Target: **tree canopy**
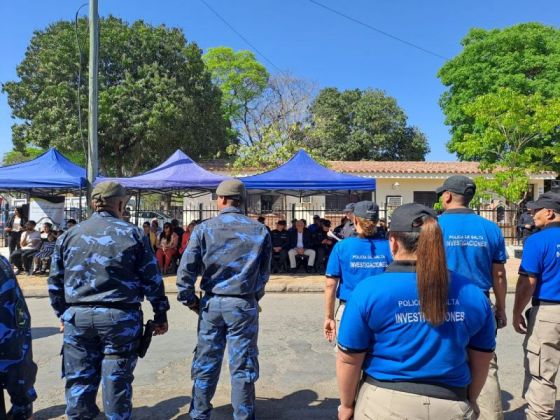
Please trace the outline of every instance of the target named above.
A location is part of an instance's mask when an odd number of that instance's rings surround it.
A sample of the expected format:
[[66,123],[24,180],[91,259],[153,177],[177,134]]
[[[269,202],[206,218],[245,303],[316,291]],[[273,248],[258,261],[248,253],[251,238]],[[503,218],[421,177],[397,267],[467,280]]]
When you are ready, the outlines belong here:
[[[460,159],[476,160],[484,158],[490,162],[500,163],[498,154],[493,156],[491,148],[482,152],[480,148],[473,154],[471,135],[478,136],[485,127],[480,118],[475,118],[473,107],[468,107],[481,96],[492,94],[499,95],[493,98],[487,97],[484,101],[492,101],[494,106],[499,106],[499,100],[507,99],[499,89],[505,89],[527,96],[538,95],[535,100],[528,99],[526,105],[535,106],[544,100],[560,97],[560,30],[537,23],[528,23],[513,26],[502,30],[496,29],[492,30],[472,29],[462,41],[463,51],[443,66],[438,73],[442,83],[449,88],[441,97],[440,104],[446,116],[446,122],[451,128],[452,137],[448,145],[449,150],[457,153]],[[558,140],[558,133],[548,132],[548,144],[555,144]],[[536,135],[526,146],[539,147],[539,140]],[[494,147],[492,142],[485,142],[486,146]],[[537,112],[531,108],[530,113]]]
[[[140,20],[130,25],[114,17],[100,19],[99,82],[99,151],[101,172],[111,175],[125,175],[136,174],[157,165],[177,148],[184,148],[194,158],[211,158],[228,145],[227,123],[222,116],[220,89],[214,85],[202,59],[201,51],[196,44],[187,42],[181,30],[162,26],[153,27]],[[80,150],[86,153],[83,140],[87,138],[87,59],[80,60],[73,22],[61,21],[34,33],[23,60],[17,68],[18,80],[7,82],[2,86],[17,122],[12,128],[14,147],[22,153],[27,145],[41,148],[56,147],[63,153]],[[83,57],[88,55],[86,18],[78,21],[78,38]],[[82,110],[81,133],[77,110],[78,100]]]
[[251,124],[252,113],[256,105],[256,99],[262,95],[268,84],[269,74],[265,66],[258,62],[253,53],[245,50],[236,52],[228,47],[216,47],[208,50],[203,59],[212,75],[213,82],[220,87],[222,94],[222,107],[225,120],[231,123],[236,132],[232,134],[237,137],[248,131]]
[[374,89],[359,90],[359,89],[340,91],[334,87],[321,90],[310,107],[310,125],[308,139],[309,145],[327,159],[334,160],[423,160],[429,149],[426,137],[418,128],[407,125],[407,115],[398,105],[395,99],[387,95],[383,91]]

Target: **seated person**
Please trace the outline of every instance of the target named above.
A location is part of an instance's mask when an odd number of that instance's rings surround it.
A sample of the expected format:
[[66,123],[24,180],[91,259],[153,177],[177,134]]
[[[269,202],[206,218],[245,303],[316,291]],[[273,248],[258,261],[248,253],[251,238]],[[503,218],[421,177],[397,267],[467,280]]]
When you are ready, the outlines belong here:
[[34,255],[38,252],[41,246],[41,236],[39,232],[35,230],[36,224],[34,221],[30,220],[25,225],[26,230],[22,234],[20,240],[20,249],[15,250],[10,257],[10,261],[16,268],[15,273],[16,275],[25,270],[30,276],[31,272],[31,267]]
[[304,255],[308,257],[308,261],[306,269],[306,273],[311,273],[313,269],[315,261],[316,253],[313,247],[314,243],[312,234],[309,230],[305,228],[305,223],[303,219],[297,221],[296,226],[296,230],[289,233],[290,242],[288,254],[290,265],[290,272],[296,272],[296,255]]
[[171,222],[173,231],[178,235],[178,243],[181,244],[183,236],[185,232],[185,231],[182,227],[177,219],[172,219]]
[[156,233],[153,229],[152,231],[151,224],[147,221],[143,223],[143,227],[144,235],[148,240],[151,246],[153,251],[155,252],[157,245],[157,235]]
[[171,223],[166,222],[163,227],[163,231],[159,237],[157,246],[156,257],[161,270],[163,274],[168,274],[169,269],[174,257],[178,254],[178,235],[173,230]]
[[43,241],[41,247],[39,251],[34,257],[34,263],[35,269],[33,274],[38,274],[43,275],[50,267],[50,262],[54,249],[57,237],[53,231],[49,233],[46,241]]
[[77,223],[75,219],[68,219],[66,223],[66,230],[68,230],[77,225]]
[[321,224],[321,219],[319,215],[314,215],[313,218],[313,222],[308,228],[313,234],[317,234],[321,232],[321,227],[320,222]]
[[286,265],[288,258],[288,252],[290,248],[290,240],[288,231],[286,229],[287,224],[285,220],[279,220],[276,225],[276,229],[271,232],[272,248],[272,272],[279,272],[279,266]]
[[315,237],[316,249],[317,253],[316,257],[317,271],[323,275],[326,267],[326,263],[335,244],[336,240],[328,235],[331,228],[331,224],[330,220],[321,219],[319,223],[321,230],[316,233]]
[[182,255],[186,249],[192,233],[197,224],[196,221],[191,221],[187,227],[186,231],[184,233],[181,241],[181,245],[179,249],[179,255]]
[[51,223],[47,222],[45,222],[42,227],[41,230],[41,234],[40,232],[41,239],[46,240],[51,232],[53,232],[53,226]]

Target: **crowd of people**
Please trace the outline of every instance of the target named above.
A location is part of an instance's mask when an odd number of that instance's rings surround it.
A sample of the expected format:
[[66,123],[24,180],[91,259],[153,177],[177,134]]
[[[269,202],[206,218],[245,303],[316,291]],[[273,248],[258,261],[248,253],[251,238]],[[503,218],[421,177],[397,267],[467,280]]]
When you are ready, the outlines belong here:
[[[496,349],[496,333],[508,324],[506,301],[505,241],[499,226],[468,209],[477,187],[468,176],[450,176],[437,191],[445,211],[440,215],[420,204],[406,204],[393,211],[388,233],[380,224],[378,205],[371,201],[360,201],[347,210],[347,219],[338,230],[349,232],[340,240],[325,221],[315,219],[312,227],[297,219],[289,232],[283,222],[276,230],[290,246],[278,246],[267,226],[244,215],[240,207],[246,191],[239,180],[225,180],[216,191],[219,215],[186,229],[180,236],[177,223],[165,224],[160,232],[154,222],[143,231],[121,219],[127,199],[125,188],[114,182],[97,184],[93,192],[95,214],[56,241],[49,278],[51,304],[64,330],[63,374],[66,378],[66,413],[69,419],[95,418],[100,411],[95,402],[99,384],[103,385],[105,417],[131,419],[133,373],[145,332],[140,304],[146,296],[155,312],[150,335],[166,334],[168,304],[159,267],[177,255],[168,249],[185,245],[177,272],[177,300],[197,315],[197,344],[192,363],[192,396],[188,413],[192,419],[209,419],[226,346],[229,350],[229,370],[231,375],[233,416],[236,420],[256,419],[255,384],[259,377],[258,345],[260,302],[264,295],[275,253],[282,253],[292,268],[295,259],[302,258],[310,269],[318,252],[310,244],[334,239],[326,264],[325,315],[322,333],[329,342],[336,342],[336,373],[340,400],[338,419],[503,419]],[[518,333],[523,334],[527,383],[524,394],[528,419],[554,419],[556,396],[555,380],[560,362],[560,193],[545,193],[527,205],[538,231],[527,239],[522,258],[511,322]],[[22,331],[18,339],[30,342],[18,350],[22,376],[12,397],[12,412],[29,419],[35,394],[33,385],[36,369],[31,356],[30,335]],[[8,267],[0,266],[3,281],[18,287]],[[19,314],[22,325],[29,328],[29,314],[25,307]],[[0,373],[15,366],[0,363]],[[199,279],[203,297],[194,288]],[[13,299],[22,299],[18,291]]]
[[[9,253],[9,261],[14,266],[16,275],[25,273],[28,275],[44,275],[49,273],[51,258],[57,238],[65,232],[65,230],[60,229],[56,230],[50,222],[43,223],[39,231],[35,221],[26,219],[21,208],[16,208],[13,214],[9,219],[5,229]],[[66,230],[70,229],[77,224],[76,220],[70,218],[66,223]]]

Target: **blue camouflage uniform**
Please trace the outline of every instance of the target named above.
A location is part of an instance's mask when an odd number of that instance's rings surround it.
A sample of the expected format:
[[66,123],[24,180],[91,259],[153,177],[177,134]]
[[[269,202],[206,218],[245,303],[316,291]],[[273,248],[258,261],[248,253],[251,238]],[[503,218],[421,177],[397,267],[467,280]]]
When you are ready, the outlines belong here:
[[192,400],[189,413],[192,419],[209,419],[212,406],[210,402],[215,392],[227,340],[234,415],[235,420],[255,418],[255,383],[259,375],[257,340],[258,334],[258,301],[264,294],[264,287],[269,278],[271,253],[271,237],[265,226],[243,215],[238,208],[229,207],[222,210],[218,216],[202,223],[193,232],[186,250],[181,260],[177,278],[178,300],[188,306],[196,305],[195,284],[197,273],[202,275],[200,287],[206,293],[200,303],[198,342],[193,361],[191,374],[193,382]]
[[12,408],[8,414],[15,420],[31,418],[32,412],[32,403],[37,397],[33,386],[36,378],[37,367],[33,361],[32,354],[31,318],[23,296],[9,262],[5,258],[0,256],[0,388],[5,388],[11,398]]
[[93,214],[91,218],[74,227],[59,238],[52,256],[49,290],[52,305],[56,314],[64,322],[63,374],[66,378],[66,413],[69,419],[92,419],[100,412],[95,402],[100,381],[102,382],[104,411],[108,419],[131,419],[133,373],[137,360],[137,350],[142,331],[143,317],[140,306],[145,296],[151,302],[154,311],[156,323],[164,323],[169,305],[164,289],[162,278],[152,249],[141,229],[116,217],[110,212],[102,211]]

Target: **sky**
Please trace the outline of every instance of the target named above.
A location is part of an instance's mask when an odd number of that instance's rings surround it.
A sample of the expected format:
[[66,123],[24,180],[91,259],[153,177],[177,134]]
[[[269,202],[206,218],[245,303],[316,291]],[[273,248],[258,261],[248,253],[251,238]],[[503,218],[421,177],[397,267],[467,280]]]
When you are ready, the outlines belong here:
[[[188,40],[195,42],[204,50],[218,46],[229,46],[236,50],[245,49],[253,50],[271,73],[281,70],[314,82],[318,88],[333,87],[340,89],[377,88],[394,97],[409,117],[409,124],[419,127],[427,136],[431,150],[427,160],[457,160],[445,147],[450,135],[437,100],[445,89],[437,77],[437,72],[445,60],[367,28],[306,0],[99,0],[99,16],[115,15],[129,22],[141,19],[151,24],[182,28]],[[560,1],[556,0],[392,0],[353,0],[349,1],[315,0],[328,7],[445,58],[451,58],[461,52],[460,41],[472,27],[488,29],[501,28],[524,22],[537,22],[560,27]],[[75,13],[88,0],[0,0],[0,83],[17,79],[16,67],[21,62],[34,31],[43,29],[57,20],[73,20]],[[11,126],[13,122],[5,93],[0,95],[0,156],[12,149]],[[205,2],[229,23],[242,37],[235,33],[206,6]],[[83,7],[80,15],[87,15],[87,7]]]

